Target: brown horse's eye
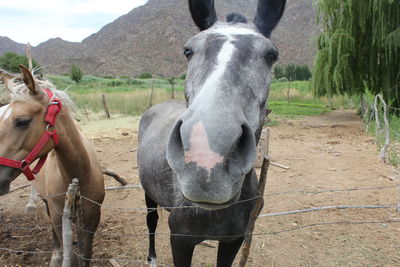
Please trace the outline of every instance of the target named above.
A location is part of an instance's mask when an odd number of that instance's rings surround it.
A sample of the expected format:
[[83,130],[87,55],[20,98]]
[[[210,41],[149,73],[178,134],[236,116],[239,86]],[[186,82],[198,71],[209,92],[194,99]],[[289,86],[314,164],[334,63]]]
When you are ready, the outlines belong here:
[[28,128],[32,120],[33,119],[27,118],[17,118],[15,122],[15,126],[18,128],[24,129]]

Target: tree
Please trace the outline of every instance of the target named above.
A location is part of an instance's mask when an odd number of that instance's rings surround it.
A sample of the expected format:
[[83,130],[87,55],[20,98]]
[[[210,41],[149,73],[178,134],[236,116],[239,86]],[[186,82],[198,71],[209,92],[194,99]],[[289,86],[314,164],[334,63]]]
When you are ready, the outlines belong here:
[[284,66],[276,66],[274,69],[274,77],[277,79],[285,78],[290,81],[296,81],[294,80],[304,81],[309,80],[312,76],[312,74],[308,65],[303,65],[301,66],[290,63]]
[[318,39],[318,46],[313,83],[313,91],[317,96],[350,95],[362,95],[368,90],[374,94],[382,93],[386,101],[395,106],[400,107],[400,4],[399,0],[318,0],[317,5],[319,23],[323,26],[323,30]]
[[[0,68],[1,68],[13,73],[19,73],[19,65],[21,64],[27,66],[28,66],[28,60],[26,56],[24,55],[20,55],[16,53],[11,52],[7,52],[2,56],[0,56]],[[35,60],[33,58],[32,62],[34,70],[39,68],[39,66]]]
[[73,64],[71,67],[70,72],[70,78],[77,83],[79,83],[81,81],[83,74],[83,73],[79,67],[77,65]]
[[285,72],[285,68],[281,66],[276,66],[274,69],[274,77],[277,79],[285,78],[286,76]]

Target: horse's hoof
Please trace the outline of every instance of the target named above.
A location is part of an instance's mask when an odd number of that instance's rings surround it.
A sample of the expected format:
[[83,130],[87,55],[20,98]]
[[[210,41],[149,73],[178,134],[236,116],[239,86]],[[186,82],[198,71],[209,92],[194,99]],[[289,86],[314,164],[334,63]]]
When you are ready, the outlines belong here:
[[63,253],[57,251],[53,252],[49,266],[52,267],[60,267],[62,264],[62,254]]
[[34,204],[28,203],[30,204],[27,204],[25,209],[25,213],[34,213],[36,211],[37,207],[37,206],[38,205]]
[[150,267],[157,267],[156,258],[148,257],[148,262]]

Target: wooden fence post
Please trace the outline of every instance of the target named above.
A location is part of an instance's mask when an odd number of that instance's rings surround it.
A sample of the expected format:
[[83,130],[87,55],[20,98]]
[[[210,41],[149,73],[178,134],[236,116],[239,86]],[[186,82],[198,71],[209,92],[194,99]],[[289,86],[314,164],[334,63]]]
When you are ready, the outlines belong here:
[[244,267],[246,265],[250,252],[251,245],[252,241],[252,237],[256,221],[261,209],[264,199],[263,197],[265,189],[267,177],[268,170],[270,162],[268,155],[265,155],[261,170],[257,195],[259,197],[256,201],[256,203],[251,212],[247,230],[246,229],[245,237],[242,250],[242,254],[241,259],[239,265],[240,267]]
[[102,94],[102,103],[104,111],[106,115],[106,117],[110,119],[111,118],[110,115],[108,107],[106,102],[106,98],[104,94]]
[[254,166],[256,168],[261,168],[264,160],[264,157],[267,153],[268,155],[269,146],[269,142],[270,132],[269,128],[267,128],[262,131],[259,143],[256,149],[257,155],[257,157]]
[[151,91],[149,99],[149,104],[148,109],[152,107],[153,103],[154,86],[154,79],[152,79],[152,84]]
[[264,144],[261,145],[265,148],[260,151],[262,159],[261,171],[257,193],[258,198],[255,205],[251,211],[247,229],[245,235],[240,262],[238,266],[243,267],[246,265],[250,252],[251,245],[253,232],[254,231],[255,223],[261,210],[264,200],[263,196],[264,194],[266,185],[268,170],[270,163],[270,159],[268,155],[269,149],[269,140],[270,134],[269,129],[266,129],[264,139]]
[[26,54],[28,61],[29,69],[32,73],[33,67],[33,62],[32,58],[31,47],[30,43],[27,43],[26,48]]
[[378,96],[382,103],[384,108],[384,112],[383,116],[384,120],[385,140],[385,143],[380,152],[380,159],[385,162],[387,162],[386,152],[390,144],[390,128],[388,118],[387,105],[381,94],[378,94]]
[[378,95],[376,95],[374,101],[374,110],[376,122],[376,133],[378,134],[380,132],[381,128],[379,117],[378,102]]
[[71,184],[69,185],[64,206],[62,221],[62,226],[63,248],[63,258],[62,267],[70,267],[72,259],[73,253],[72,246],[73,242],[72,219],[78,187],[78,179],[74,178]]

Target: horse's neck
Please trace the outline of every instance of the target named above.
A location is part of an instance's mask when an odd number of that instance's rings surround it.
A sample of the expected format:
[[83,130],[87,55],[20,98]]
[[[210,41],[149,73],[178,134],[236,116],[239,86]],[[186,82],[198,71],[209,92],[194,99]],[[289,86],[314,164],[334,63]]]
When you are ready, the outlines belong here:
[[59,138],[59,143],[55,150],[61,174],[67,179],[78,178],[81,180],[83,180],[90,175],[91,167],[91,163],[88,152],[81,134],[76,125],[74,121],[68,112],[64,110],[57,119]]

